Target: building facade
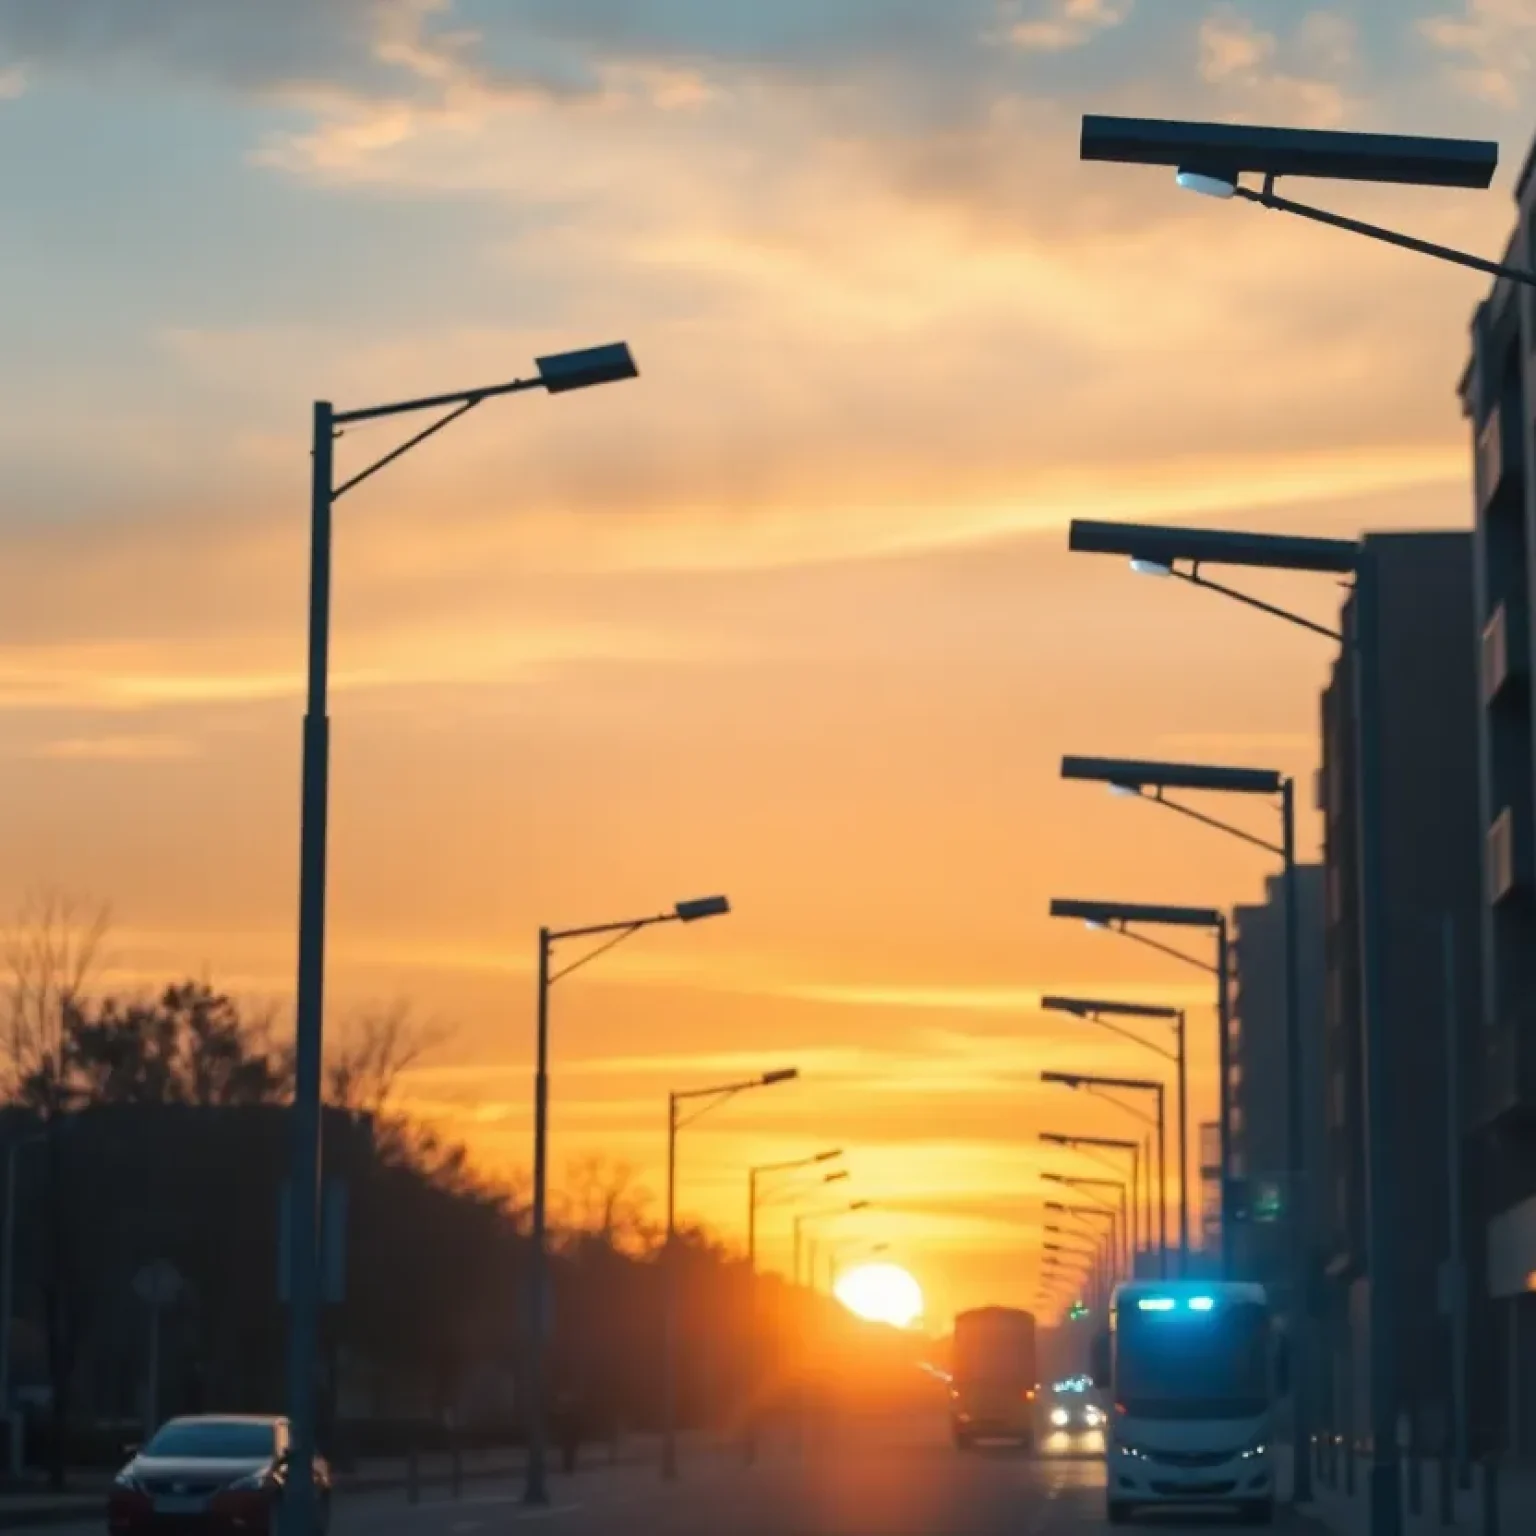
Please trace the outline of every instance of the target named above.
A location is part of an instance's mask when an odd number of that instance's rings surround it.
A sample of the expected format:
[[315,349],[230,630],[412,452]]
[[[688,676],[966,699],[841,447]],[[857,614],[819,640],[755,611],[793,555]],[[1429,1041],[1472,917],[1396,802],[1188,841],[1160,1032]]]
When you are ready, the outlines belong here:
[[[1469,1068],[1482,995],[1481,971],[1469,963],[1446,965],[1445,933],[1470,958],[1482,918],[1477,735],[1478,687],[1473,625],[1473,539],[1469,533],[1367,534],[1380,578],[1379,667],[1382,1016],[1390,1046],[1390,1146],[1383,1170],[1395,1200],[1395,1363],[1399,1408],[1420,1445],[1443,1445],[1453,1404],[1450,1314],[1442,1303],[1447,1263],[1458,1246],[1451,1231],[1450,1150],[1462,1116],[1447,1090]],[[1324,814],[1323,1155],[1318,1175],[1321,1274],[1317,1307],[1326,1344],[1325,1420],[1336,1430],[1363,1440],[1369,1422],[1365,1372],[1368,1305],[1366,1048],[1361,1023],[1360,787],[1356,770],[1355,605],[1352,597],[1343,608],[1344,645],[1322,700],[1321,802]],[[1463,1202],[1459,1242],[1465,1252],[1475,1225]],[[1474,1379],[1483,1381],[1487,1362],[1480,1356]]]
[[[1232,913],[1230,1037],[1233,1176],[1241,1193],[1233,1257],[1238,1278],[1261,1281],[1282,1299],[1288,1296],[1294,1279],[1292,1226],[1288,1218],[1295,1196],[1289,1180],[1286,932],[1283,876],[1268,878],[1263,903],[1237,906]],[[1302,1034],[1303,1170],[1318,1167],[1324,1123],[1322,1103],[1323,868],[1315,864],[1296,867],[1298,1014]],[[1308,1209],[1308,1252],[1318,1252],[1316,1218]]]
[[[1459,389],[1472,432],[1475,527],[1475,619],[1480,646],[1478,737],[1480,761],[1480,832],[1484,877],[1476,957],[1483,982],[1483,1010],[1477,1027],[1466,1109],[1476,1135],[1469,1151],[1477,1189],[1483,1199],[1476,1242],[1487,1271],[1489,1347],[1503,1368],[1492,1388],[1501,1445],[1527,1455],[1536,1454],[1536,785],[1531,664],[1536,576],[1536,483],[1531,475],[1536,368],[1536,311],[1531,290],[1500,279],[1473,316],[1471,359]],[[1519,218],[1505,261],[1528,268],[1536,245],[1535,150],[1516,184]]]

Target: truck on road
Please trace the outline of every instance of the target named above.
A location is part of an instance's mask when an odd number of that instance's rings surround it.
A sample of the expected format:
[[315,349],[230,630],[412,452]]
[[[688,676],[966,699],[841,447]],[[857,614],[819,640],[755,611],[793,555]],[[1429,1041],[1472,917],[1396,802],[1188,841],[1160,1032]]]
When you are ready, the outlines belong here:
[[955,1319],[950,1381],[951,1429],[954,1445],[963,1451],[982,1439],[1006,1439],[1029,1447],[1035,1441],[1038,1386],[1035,1319],[1028,1311],[995,1305],[959,1313]]

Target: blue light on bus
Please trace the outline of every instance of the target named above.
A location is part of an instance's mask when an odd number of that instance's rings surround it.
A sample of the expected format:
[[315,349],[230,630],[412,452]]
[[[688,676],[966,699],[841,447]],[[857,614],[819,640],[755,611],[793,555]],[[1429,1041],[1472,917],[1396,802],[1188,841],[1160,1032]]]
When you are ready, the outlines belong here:
[[1168,1312],[1174,1309],[1175,1303],[1171,1298],[1159,1297],[1138,1299],[1138,1310],[1154,1312]]
[[1202,1312],[1211,1312],[1214,1308],[1214,1298],[1207,1296],[1192,1296],[1187,1303],[1188,1307],[1191,1311]]

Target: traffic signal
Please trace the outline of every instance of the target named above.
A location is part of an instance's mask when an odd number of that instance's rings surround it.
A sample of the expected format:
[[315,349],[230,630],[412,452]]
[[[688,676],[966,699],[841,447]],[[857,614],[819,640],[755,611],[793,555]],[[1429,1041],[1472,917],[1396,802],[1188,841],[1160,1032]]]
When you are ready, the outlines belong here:
[[1080,1320],[1089,1316],[1089,1309],[1081,1300],[1077,1300],[1069,1307],[1068,1316],[1069,1320]]

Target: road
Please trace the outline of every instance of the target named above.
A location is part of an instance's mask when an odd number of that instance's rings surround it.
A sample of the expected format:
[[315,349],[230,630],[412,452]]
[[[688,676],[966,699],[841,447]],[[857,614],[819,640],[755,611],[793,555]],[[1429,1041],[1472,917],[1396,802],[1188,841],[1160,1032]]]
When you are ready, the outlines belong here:
[[[1002,1446],[959,1453],[951,1446],[942,1416],[908,1416],[821,1429],[801,1452],[791,1444],[765,1444],[756,1466],[744,1468],[737,1453],[695,1451],[685,1460],[677,1484],[663,1484],[654,1466],[597,1466],[572,1478],[554,1477],[551,1504],[544,1510],[524,1510],[516,1484],[466,1484],[463,1497],[452,1501],[443,1490],[424,1490],[420,1504],[410,1505],[400,1493],[356,1495],[336,1505],[331,1536],[498,1536],[526,1524],[536,1536],[1110,1536],[1103,1515],[1103,1469],[1095,1437],[1051,1436],[1032,1457]],[[1224,1519],[1148,1517],[1131,1527],[1168,1536],[1199,1536],[1229,1527]],[[1320,1526],[1283,1514],[1272,1529],[1288,1536],[1323,1536]],[[103,1536],[99,1523],[54,1527],[49,1536]]]

